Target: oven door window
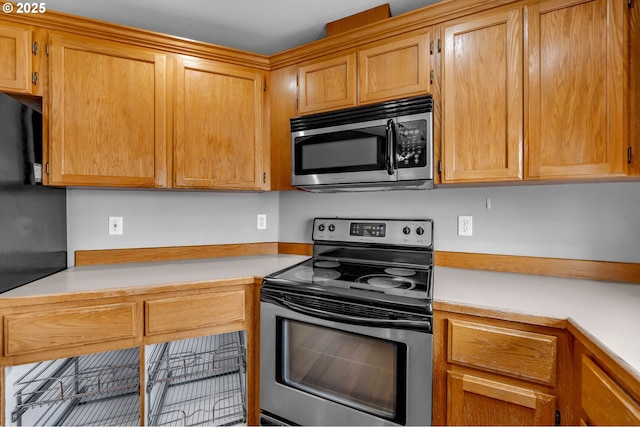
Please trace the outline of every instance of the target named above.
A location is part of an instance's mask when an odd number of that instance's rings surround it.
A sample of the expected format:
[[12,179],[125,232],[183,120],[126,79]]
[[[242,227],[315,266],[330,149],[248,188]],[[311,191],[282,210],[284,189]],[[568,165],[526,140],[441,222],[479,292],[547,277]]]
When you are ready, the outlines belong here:
[[287,319],[278,319],[278,331],[277,378],[278,382],[306,392],[403,425],[406,417],[406,345],[394,342]]
[[301,136],[294,139],[295,175],[320,174],[384,170],[387,149],[385,128],[381,125],[367,129],[355,131],[351,130],[334,132],[326,134],[307,136]]

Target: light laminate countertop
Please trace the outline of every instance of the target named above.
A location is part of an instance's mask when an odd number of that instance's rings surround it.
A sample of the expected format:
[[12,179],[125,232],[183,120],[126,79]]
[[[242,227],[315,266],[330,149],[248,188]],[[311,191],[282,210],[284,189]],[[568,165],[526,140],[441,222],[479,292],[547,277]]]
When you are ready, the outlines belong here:
[[[640,320],[640,285],[564,278],[441,267],[434,267],[434,300],[436,309],[441,305],[491,310],[504,313],[507,320],[511,314],[562,320],[568,319],[585,334],[599,343],[634,375],[640,379],[640,341],[637,330]],[[305,260],[307,256],[289,255],[264,255],[211,259],[74,267],[1,294],[0,299],[44,296],[152,286],[205,282],[214,280],[261,277]]]

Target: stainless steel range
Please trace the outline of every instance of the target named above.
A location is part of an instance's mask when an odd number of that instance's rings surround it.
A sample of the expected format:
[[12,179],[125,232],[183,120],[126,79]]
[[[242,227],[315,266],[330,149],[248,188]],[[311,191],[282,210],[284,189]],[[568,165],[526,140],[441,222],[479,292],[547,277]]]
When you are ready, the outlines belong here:
[[313,256],[308,260],[265,277],[261,293],[260,398],[261,425],[431,425],[432,355],[433,220],[315,218],[313,224]]

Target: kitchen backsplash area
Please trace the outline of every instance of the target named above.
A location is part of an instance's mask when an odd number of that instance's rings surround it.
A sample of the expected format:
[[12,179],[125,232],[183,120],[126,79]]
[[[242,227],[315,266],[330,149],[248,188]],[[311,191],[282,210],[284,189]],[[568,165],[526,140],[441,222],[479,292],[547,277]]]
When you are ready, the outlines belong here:
[[[443,188],[427,191],[331,194],[313,194],[298,192],[283,192],[280,196],[280,219],[279,240],[287,242],[310,242],[311,217],[316,216],[363,216],[397,218],[425,217],[433,219],[435,224],[434,243],[436,251],[450,251],[628,262],[640,263],[640,183],[617,183],[538,185],[499,187]],[[457,215],[472,215],[472,237],[457,236]]]
[[[439,188],[428,191],[407,191],[319,194],[298,191],[280,192],[246,193],[79,189],[68,189],[67,200],[69,266],[73,266],[73,253],[77,250],[264,242],[311,242],[311,221],[314,216],[413,218],[432,218],[435,222],[435,249],[441,251],[472,252],[640,263],[640,183],[613,183],[544,185],[460,188]],[[473,219],[473,237],[457,236],[457,215],[471,215]],[[123,216],[123,235],[109,236],[108,231],[108,216]],[[267,214],[267,230],[256,230],[256,214]]]
[[[278,240],[278,192],[255,193],[251,192],[166,191],[140,190],[71,189],[67,192],[68,263],[70,267],[74,265],[73,254],[77,250],[175,246],[262,242],[273,242]],[[123,217],[122,235],[108,235],[110,216]],[[256,214],[267,214],[267,230],[256,230]]]

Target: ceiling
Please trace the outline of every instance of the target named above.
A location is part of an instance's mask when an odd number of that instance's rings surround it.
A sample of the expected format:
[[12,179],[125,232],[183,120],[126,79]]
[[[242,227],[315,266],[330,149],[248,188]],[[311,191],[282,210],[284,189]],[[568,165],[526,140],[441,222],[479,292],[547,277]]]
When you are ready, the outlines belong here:
[[439,1],[435,0],[134,0],[47,0],[47,9],[125,25],[262,54],[269,55],[325,37],[325,24],[386,3],[390,5],[392,17]]

